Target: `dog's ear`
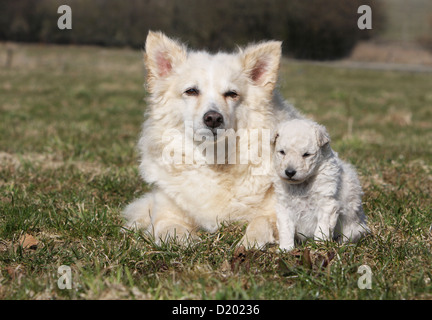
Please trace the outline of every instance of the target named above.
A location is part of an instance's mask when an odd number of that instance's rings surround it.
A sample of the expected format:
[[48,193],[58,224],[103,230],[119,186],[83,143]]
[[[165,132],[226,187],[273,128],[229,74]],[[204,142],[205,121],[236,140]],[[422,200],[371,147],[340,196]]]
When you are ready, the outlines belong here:
[[271,136],[271,138],[270,142],[272,146],[275,146],[277,138],[279,137],[279,133],[276,131],[275,130]]
[[330,143],[330,137],[326,129],[323,125],[317,124],[315,125],[315,129],[317,140],[318,145],[320,148]]
[[268,42],[247,46],[242,53],[243,67],[246,73],[253,83],[259,86],[265,87],[273,90],[276,84],[281,56],[281,48],[282,42],[278,41],[268,41]]
[[161,32],[154,32],[150,31],[147,37],[145,47],[145,53],[144,55],[147,72],[148,81],[150,82],[156,79],[167,77],[171,73],[174,68],[186,60],[187,55],[187,51],[184,45],[183,45],[178,42],[167,37]]

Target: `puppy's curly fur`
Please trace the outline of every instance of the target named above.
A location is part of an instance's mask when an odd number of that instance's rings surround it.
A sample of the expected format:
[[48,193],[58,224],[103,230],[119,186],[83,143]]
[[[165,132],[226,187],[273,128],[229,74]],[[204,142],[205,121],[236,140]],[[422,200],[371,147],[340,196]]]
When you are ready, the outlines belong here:
[[362,207],[362,190],[355,169],[349,164],[342,161],[330,146],[330,137],[324,127],[312,121],[303,119],[295,119],[288,121],[282,122],[275,131],[273,140],[274,152],[273,158],[275,169],[274,181],[277,198],[277,222],[281,249],[290,250],[294,248],[296,240],[303,240],[307,238],[322,240],[336,239],[340,241],[349,241],[356,242],[364,235],[370,233]]

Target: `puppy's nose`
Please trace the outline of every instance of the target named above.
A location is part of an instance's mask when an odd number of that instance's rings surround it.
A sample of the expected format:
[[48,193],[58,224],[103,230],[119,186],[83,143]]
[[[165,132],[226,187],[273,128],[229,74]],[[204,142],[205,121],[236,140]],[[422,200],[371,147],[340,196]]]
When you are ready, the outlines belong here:
[[217,128],[223,125],[224,121],[222,114],[219,113],[215,111],[208,111],[208,112],[204,114],[203,119],[204,122],[207,127],[212,128]]
[[296,173],[296,171],[291,169],[287,169],[286,168],[285,173],[288,178],[292,178]]

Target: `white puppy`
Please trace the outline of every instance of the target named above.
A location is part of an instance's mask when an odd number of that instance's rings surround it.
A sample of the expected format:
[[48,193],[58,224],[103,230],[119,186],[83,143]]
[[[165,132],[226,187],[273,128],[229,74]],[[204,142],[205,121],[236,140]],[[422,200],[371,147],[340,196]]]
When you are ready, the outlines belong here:
[[274,179],[277,201],[276,210],[281,249],[288,250],[293,249],[296,241],[312,238],[316,240],[327,240],[331,239],[356,242],[365,234],[369,232],[361,202],[362,190],[356,172],[352,166],[340,160],[335,152],[330,148],[330,138],[324,127],[312,121],[296,119],[280,123],[273,137],[275,174]]

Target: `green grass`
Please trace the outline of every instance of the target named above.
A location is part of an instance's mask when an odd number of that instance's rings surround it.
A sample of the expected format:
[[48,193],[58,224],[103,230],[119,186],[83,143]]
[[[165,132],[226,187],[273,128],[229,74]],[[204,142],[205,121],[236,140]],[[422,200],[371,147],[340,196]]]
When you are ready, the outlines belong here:
[[[431,74],[426,74],[340,69],[289,61],[282,62],[280,91],[302,111],[326,125],[332,137],[333,149],[357,167],[365,191],[364,204],[373,234],[355,246],[308,242],[293,253],[280,253],[276,247],[240,252],[236,246],[246,226],[228,224],[214,234],[201,233],[199,241],[186,247],[170,242],[158,245],[142,232],[122,232],[121,209],[134,198],[149,190],[138,176],[136,145],[145,108],[141,51],[113,50],[89,47],[34,46],[20,45],[15,47],[12,67],[0,69],[0,299],[349,299],[432,299],[431,269],[432,181],[432,109]],[[72,268],[73,289],[58,289],[58,268],[63,264]],[[369,265],[373,273],[371,291],[358,288],[358,266]],[[28,233],[40,241],[35,249],[22,248],[19,238]],[[0,65],[6,59],[5,46],[0,44]],[[324,262],[329,254],[332,258],[330,262]]]

